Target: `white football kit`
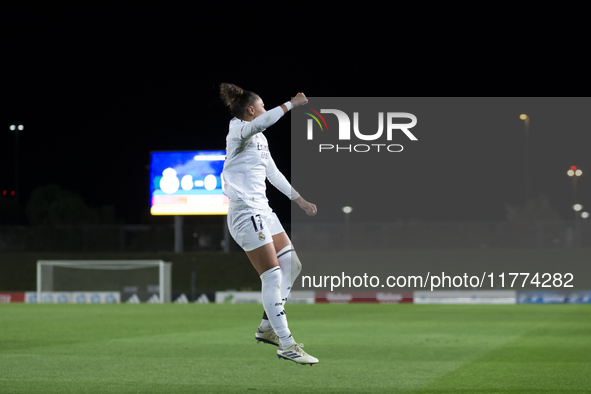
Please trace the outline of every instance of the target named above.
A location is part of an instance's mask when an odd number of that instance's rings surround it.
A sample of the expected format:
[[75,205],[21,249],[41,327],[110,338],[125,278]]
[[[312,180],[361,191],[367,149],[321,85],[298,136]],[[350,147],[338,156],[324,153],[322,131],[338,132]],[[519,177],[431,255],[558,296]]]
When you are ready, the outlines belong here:
[[299,195],[291,186],[285,177],[277,168],[271,156],[266,138],[262,132],[280,119],[283,114],[283,110],[280,106],[266,112],[250,122],[235,118],[230,121],[229,132],[227,136],[226,155],[222,175],[224,186],[224,194],[230,198],[228,217],[228,224],[230,232],[235,241],[246,251],[250,251],[273,241],[271,237],[284,231],[278,218],[269,206],[267,197],[265,179],[269,179],[270,183],[292,200],[298,199]]

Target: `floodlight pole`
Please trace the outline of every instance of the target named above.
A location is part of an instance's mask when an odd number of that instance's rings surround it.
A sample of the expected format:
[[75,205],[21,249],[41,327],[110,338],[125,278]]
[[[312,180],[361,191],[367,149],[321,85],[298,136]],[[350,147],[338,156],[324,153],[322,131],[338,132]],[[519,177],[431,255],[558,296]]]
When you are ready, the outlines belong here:
[[15,188],[14,192],[16,205],[17,204],[18,206],[20,194],[19,190],[18,169],[18,162],[19,164],[18,155],[18,137],[19,131],[25,130],[23,124],[12,124],[9,129],[15,131]]
[[41,264],[38,260],[37,265],[37,303],[41,303],[42,302],[41,297]]
[[160,303],[164,303],[164,262],[160,260],[159,265],[159,299]]
[[19,127],[17,127],[15,131],[15,183],[15,201],[18,206],[19,201],[19,197],[20,195],[18,185],[18,135]]
[[177,253],[182,253],[183,251],[183,217],[180,215],[175,215],[174,218],[174,231],[175,235],[174,246],[174,252]]
[[345,215],[345,233],[344,242],[345,240],[344,246],[345,250],[349,250],[350,246],[350,213],[352,212],[353,208],[349,206],[344,206],[346,207],[341,208]]
[[525,139],[525,172],[524,170],[525,176],[525,205],[528,202],[530,193],[529,176],[529,119],[529,115],[524,119]]
[[225,214],[223,217],[223,222],[224,222],[223,226],[224,230],[224,234],[223,249],[225,253],[229,253],[230,251],[230,235],[228,226],[227,221],[227,217]]

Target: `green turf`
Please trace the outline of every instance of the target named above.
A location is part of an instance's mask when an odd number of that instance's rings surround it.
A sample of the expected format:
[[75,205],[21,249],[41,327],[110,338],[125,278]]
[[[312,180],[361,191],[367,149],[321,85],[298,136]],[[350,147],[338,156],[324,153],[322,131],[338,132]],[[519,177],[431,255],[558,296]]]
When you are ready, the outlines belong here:
[[288,305],[286,309],[292,332],[297,341],[306,343],[305,349],[321,360],[317,366],[302,366],[276,358],[274,347],[255,343],[254,335],[263,308],[259,305],[173,304],[165,305],[64,305],[0,304],[0,393],[591,393],[591,308],[586,305],[355,305]]

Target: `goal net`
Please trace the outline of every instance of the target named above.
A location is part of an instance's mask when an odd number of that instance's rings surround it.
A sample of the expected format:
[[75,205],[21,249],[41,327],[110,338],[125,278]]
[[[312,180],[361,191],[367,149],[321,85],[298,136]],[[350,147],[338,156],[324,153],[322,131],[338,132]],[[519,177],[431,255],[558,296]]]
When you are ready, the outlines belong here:
[[[121,295],[114,302],[124,301],[133,296],[141,301],[154,300],[155,294],[160,302],[171,302],[171,263],[158,260],[38,260],[37,265],[37,302],[43,302],[53,297],[42,296],[59,292],[65,295],[84,292],[116,292]],[[72,299],[71,302],[81,302]]]

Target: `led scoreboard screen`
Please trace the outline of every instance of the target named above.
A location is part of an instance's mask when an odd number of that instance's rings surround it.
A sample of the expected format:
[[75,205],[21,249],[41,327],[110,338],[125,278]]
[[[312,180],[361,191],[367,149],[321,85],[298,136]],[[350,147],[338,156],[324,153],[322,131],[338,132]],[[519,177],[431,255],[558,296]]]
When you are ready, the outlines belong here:
[[150,169],[150,181],[151,215],[224,215],[228,213],[229,198],[223,194],[221,175],[226,153],[225,151],[179,151],[175,152],[151,152]]

